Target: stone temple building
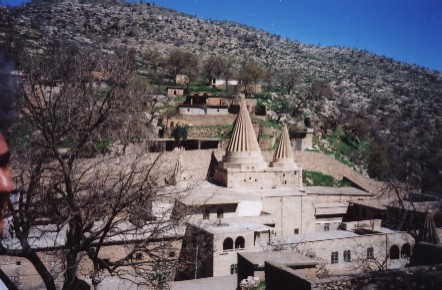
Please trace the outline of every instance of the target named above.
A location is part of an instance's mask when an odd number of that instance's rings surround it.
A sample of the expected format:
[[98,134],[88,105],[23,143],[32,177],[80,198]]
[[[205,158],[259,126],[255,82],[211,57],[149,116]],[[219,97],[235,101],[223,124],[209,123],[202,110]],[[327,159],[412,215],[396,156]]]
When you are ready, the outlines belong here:
[[[402,267],[406,263],[410,253],[403,255],[396,255],[396,248],[410,249],[413,245],[412,238],[404,233],[396,232],[382,227],[380,220],[367,220],[349,221],[347,215],[348,209],[353,203],[373,199],[373,193],[352,187],[332,187],[302,186],[302,169],[297,166],[286,126],[283,127],[271,161],[266,163],[259,146],[248,111],[243,104],[235,121],[231,137],[222,160],[217,163],[210,181],[203,181],[182,200],[179,207],[197,208],[198,212],[193,215],[188,223],[183,242],[180,259],[187,262],[188,267],[176,275],[178,280],[224,276],[238,272],[238,254],[250,252],[257,253],[275,250],[291,250],[321,260],[330,273],[339,273],[343,271],[355,271],[355,261],[384,259],[390,268]],[[394,261],[389,258],[390,248],[394,249]]]
[[215,172],[215,182],[222,186],[229,188],[270,189],[283,188],[298,190],[302,188],[302,171],[296,164],[293,157],[290,140],[288,133],[287,127],[284,125],[279,142],[274,154],[273,160],[269,165],[264,161],[247,108],[242,104],[234,126],[233,132],[225,153]]

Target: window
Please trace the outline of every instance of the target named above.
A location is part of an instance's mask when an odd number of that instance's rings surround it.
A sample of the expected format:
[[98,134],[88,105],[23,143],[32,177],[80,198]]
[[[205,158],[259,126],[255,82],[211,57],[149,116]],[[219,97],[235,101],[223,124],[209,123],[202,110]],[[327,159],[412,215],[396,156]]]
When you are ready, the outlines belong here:
[[371,248],[367,248],[367,259],[374,259],[374,251],[373,247],[369,247]]
[[236,274],[238,272],[237,265],[238,264],[231,264],[230,269],[230,273],[232,274]]
[[297,228],[295,229],[294,230],[294,234],[297,234],[295,235],[299,234],[299,229]]
[[232,250],[233,248],[233,240],[230,238],[226,238],[223,243],[223,250]]
[[224,210],[222,209],[218,209],[217,212],[217,218],[219,219],[224,217]]
[[329,231],[330,225],[329,223],[324,223],[324,231]]
[[203,219],[209,219],[210,215],[210,211],[207,209],[205,209],[203,215]]
[[390,249],[390,257],[388,257],[392,260],[397,259],[399,259],[399,247],[397,245],[393,245]]
[[403,245],[401,251],[401,257],[404,258],[409,258],[411,254],[411,249],[409,244],[407,243]]
[[244,249],[245,245],[245,239],[241,236],[239,237],[237,237],[235,241],[235,249]]
[[351,251],[349,250],[345,250],[344,253],[344,262],[351,262]]
[[337,264],[338,262],[338,252],[336,251],[337,252],[332,252],[331,255],[331,264]]

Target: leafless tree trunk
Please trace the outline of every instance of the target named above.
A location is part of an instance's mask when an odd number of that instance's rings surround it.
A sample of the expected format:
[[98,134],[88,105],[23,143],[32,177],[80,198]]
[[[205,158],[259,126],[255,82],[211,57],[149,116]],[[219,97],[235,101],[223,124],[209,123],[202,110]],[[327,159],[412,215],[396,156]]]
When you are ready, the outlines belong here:
[[[141,108],[137,99],[138,95],[129,88],[134,66],[131,53],[118,51],[116,56],[94,55],[93,51],[84,51],[62,45],[55,45],[43,56],[32,56],[23,60],[21,69],[24,74],[21,96],[18,101],[21,117],[17,125],[12,159],[17,190],[17,201],[9,207],[9,213],[12,219],[10,243],[15,245],[11,248],[4,244],[0,248],[0,254],[24,257],[34,265],[48,289],[55,289],[54,279],[36,252],[37,248],[30,239],[30,232],[40,232],[42,236],[50,236],[53,242],[42,246],[51,249],[60,249],[61,259],[64,263],[64,280],[63,289],[76,289],[87,285],[78,278],[79,265],[87,257],[94,267],[90,275],[94,286],[98,285],[104,272],[128,279],[143,278],[138,283],[157,285],[170,276],[177,265],[177,258],[169,257],[180,221],[171,221],[165,212],[162,216],[152,214],[152,202],[167,200],[174,203],[175,195],[158,195],[163,186],[158,182],[164,177],[158,166],[161,154],[153,156],[134,152],[130,156],[117,153],[107,153],[109,144],[115,140],[129,140],[143,131],[130,120],[138,120]],[[125,247],[127,255],[105,260],[101,254],[104,247],[119,244]],[[160,264],[164,273],[154,274]],[[136,254],[145,258],[135,259]]]

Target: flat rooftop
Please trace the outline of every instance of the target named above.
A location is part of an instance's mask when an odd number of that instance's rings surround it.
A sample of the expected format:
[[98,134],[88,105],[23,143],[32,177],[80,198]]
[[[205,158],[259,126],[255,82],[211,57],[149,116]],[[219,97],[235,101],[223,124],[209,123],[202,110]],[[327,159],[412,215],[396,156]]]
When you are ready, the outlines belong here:
[[333,187],[311,186],[304,186],[304,190],[306,194],[327,195],[347,195],[368,196],[372,196],[374,195],[370,193],[353,187]]
[[257,200],[264,197],[281,196],[294,196],[317,195],[337,195],[372,196],[372,194],[353,187],[332,187],[310,186],[305,186],[303,190],[287,189],[237,189],[218,186],[207,181],[202,181],[190,190],[192,191],[181,201],[187,205],[200,205],[223,204],[236,204],[242,200]]
[[304,192],[292,189],[236,189],[218,186],[207,181],[201,181],[198,185],[192,188],[191,191],[182,201],[185,205],[199,205],[222,204],[236,204],[242,200],[258,200],[262,197],[271,196],[280,196],[305,195]]
[[172,290],[194,290],[199,289],[222,290],[237,290],[237,275],[235,274],[231,275],[216,277],[205,278],[189,280],[184,281],[170,282],[169,285]]
[[[286,236],[281,237],[276,239],[277,244],[290,243],[297,244],[295,243],[311,242],[325,240],[352,238],[360,236],[366,236],[370,234],[360,235],[352,231],[338,230],[337,231],[315,232],[296,235]],[[387,228],[380,227],[374,231],[373,235],[380,234],[389,234],[396,232]]]
[[262,232],[263,231],[272,230],[273,228],[262,224],[250,221],[250,220],[246,221],[239,219],[230,219],[228,220],[222,219],[220,225],[218,220],[201,220],[188,223],[197,227],[201,228],[210,233],[215,234],[233,233],[237,232],[258,231]]
[[318,264],[318,262],[310,258],[293,251],[268,251],[264,252],[243,252],[238,254],[246,259],[257,267],[259,268],[263,268],[266,261],[269,262],[286,265],[287,266],[306,265],[310,265],[312,266]]
[[[352,201],[352,203],[367,207],[373,208],[386,211],[387,207],[394,208],[401,208],[397,200],[395,199],[371,199],[373,200],[368,200]],[[437,212],[439,207],[439,201],[435,201],[411,202],[403,199],[403,205],[405,209],[412,211],[416,211],[422,213],[424,213],[428,211]]]

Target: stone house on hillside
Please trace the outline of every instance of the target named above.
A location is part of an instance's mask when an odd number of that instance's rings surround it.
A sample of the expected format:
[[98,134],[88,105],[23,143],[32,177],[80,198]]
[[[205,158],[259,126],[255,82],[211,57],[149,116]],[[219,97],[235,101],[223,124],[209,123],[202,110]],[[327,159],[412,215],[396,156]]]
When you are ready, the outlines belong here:
[[184,88],[178,87],[168,87],[167,90],[167,95],[168,97],[183,96],[184,94]]
[[[226,115],[230,113],[236,113],[239,111],[239,107],[238,98],[234,97],[221,97],[213,96],[209,93],[205,92],[201,92],[197,93],[195,92],[185,97],[186,99],[182,104],[178,105],[178,110],[180,114],[185,115]],[[245,99],[246,105],[249,112],[255,112],[257,107],[256,103],[256,99]]]
[[[210,82],[210,84],[213,88],[217,88],[222,89],[226,88],[226,80],[224,79],[216,78],[212,78]],[[240,92],[244,92],[245,88],[240,81],[236,80],[228,80],[227,82],[228,86],[233,87],[235,91]],[[247,90],[250,92],[255,93],[261,93],[262,91],[262,85],[259,83],[255,84],[251,84],[247,86]]]

